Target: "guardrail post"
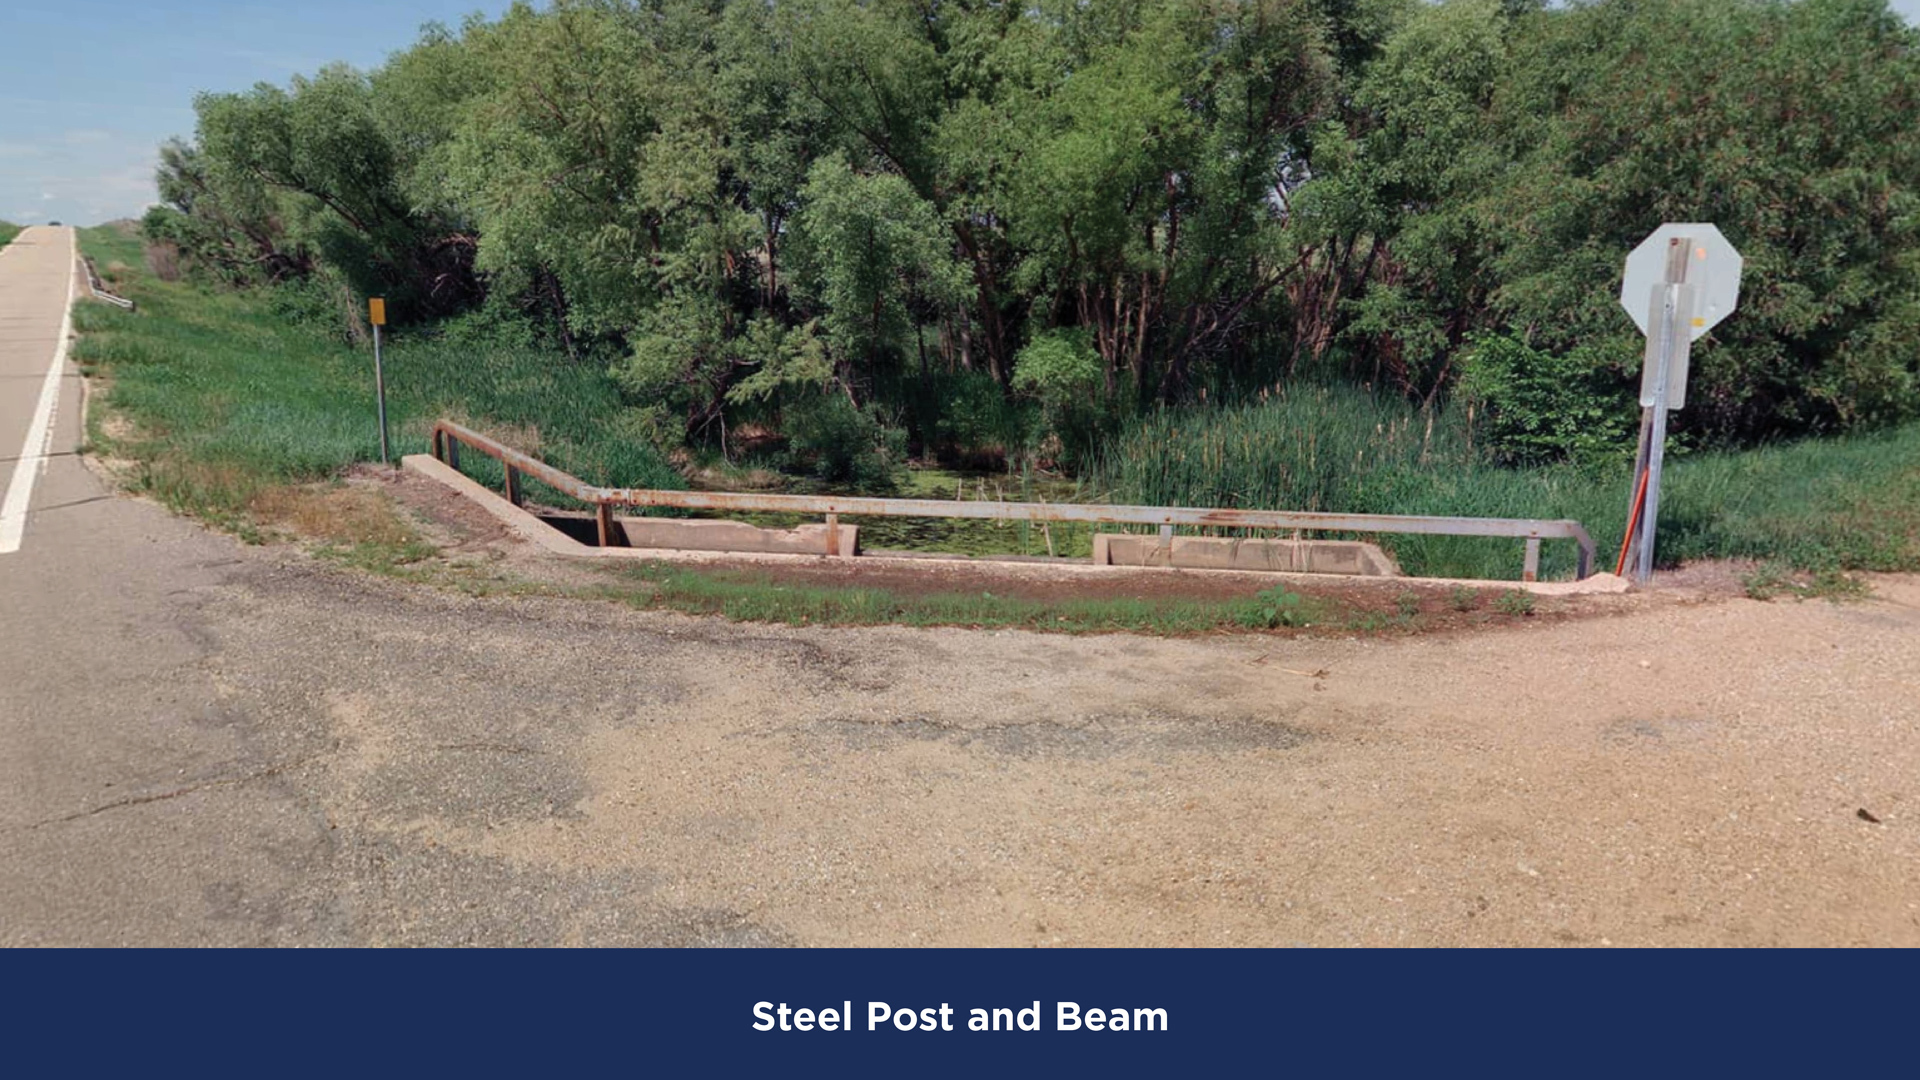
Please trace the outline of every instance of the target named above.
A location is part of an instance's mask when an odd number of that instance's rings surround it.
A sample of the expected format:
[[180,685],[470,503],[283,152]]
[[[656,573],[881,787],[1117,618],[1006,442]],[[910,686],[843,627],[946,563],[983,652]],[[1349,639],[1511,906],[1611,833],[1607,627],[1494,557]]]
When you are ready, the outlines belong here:
[[828,557],[838,557],[840,553],[838,526],[838,515],[834,513],[828,513],[825,517],[827,531],[826,550]]
[[1525,554],[1522,581],[1527,582],[1537,582],[1541,542],[1539,537],[1527,537],[1525,544]]
[[602,502],[596,505],[596,519],[598,542],[599,546],[603,548],[614,546],[613,539],[615,525],[613,521],[612,508],[610,504]]
[[457,472],[460,468],[459,440],[449,432],[446,437],[446,463]]
[[518,470],[511,465],[505,465],[504,470],[504,488],[505,496],[512,505],[519,506],[523,501],[523,495]]

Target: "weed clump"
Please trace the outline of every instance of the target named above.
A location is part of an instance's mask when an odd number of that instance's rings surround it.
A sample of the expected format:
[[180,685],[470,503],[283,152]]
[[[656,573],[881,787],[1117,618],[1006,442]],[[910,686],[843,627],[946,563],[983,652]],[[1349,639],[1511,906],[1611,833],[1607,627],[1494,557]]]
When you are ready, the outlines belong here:
[[1504,592],[1494,600],[1493,608],[1499,614],[1516,617],[1532,616],[1536,607],[1536,599],[1532,593],[1516,589]]
[[1259,592],[1241,613],[1239,620],[1243,625],[1256,629],[1301,628],[1310,627],[1319,614],[1317,605],[1308,597],[1291,591],[1284,586],[1276,586]]
[[1810,575],[1796,574],[1787,566],[1778,562],[1766,562],[1741,577],[1745,596],[1755,600],[1768,601],[1784,596],[1799,600],[1822,598],[1837,602],[1864,598],[1872,592],[1866,582],[1857,576],[1832,568],[1818,571]]

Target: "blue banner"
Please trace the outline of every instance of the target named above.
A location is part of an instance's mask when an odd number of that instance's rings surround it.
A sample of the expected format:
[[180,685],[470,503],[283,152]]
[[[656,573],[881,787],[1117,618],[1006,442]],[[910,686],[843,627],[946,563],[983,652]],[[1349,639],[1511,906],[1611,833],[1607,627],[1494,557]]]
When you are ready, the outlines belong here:
[[220,1075],[510,1074],[546,1076],[609,1070],[621,1075],[906,1074],[921,1076],[1102,1072],[1177,1075],[1224,1068],[1261,1074],[1374,1074],[1454,1070],[1513,1075],[1722,1074],[1737,1068],[1819,1075],[1908,1064],[1905,1041],[1913,1013],[1906,953],[1333,953],[1282,951],[639,951],[577,952],[11,954],[7,961],[9,1060],[23,1076],[174,1066]]

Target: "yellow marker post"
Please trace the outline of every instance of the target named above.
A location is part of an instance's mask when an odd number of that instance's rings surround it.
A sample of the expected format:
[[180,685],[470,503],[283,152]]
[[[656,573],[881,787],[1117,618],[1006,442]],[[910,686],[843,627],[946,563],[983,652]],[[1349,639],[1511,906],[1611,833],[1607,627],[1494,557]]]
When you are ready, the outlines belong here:
[[369,318],[373,328],[374,358],[376,382],[377,408],[380,430],[380,452],[382,465],[390,464],[389,442],[381,348],[381,328],[386,322],[385,298],[369,298],[368,305]]

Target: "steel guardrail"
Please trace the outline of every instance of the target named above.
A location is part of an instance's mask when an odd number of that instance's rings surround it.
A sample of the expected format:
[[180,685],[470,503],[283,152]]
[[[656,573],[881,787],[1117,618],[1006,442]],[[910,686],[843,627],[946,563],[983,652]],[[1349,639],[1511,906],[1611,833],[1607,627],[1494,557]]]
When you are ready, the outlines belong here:
[[[508,499],[521,502],[518,474],[523,473],[572,498],[595,506],[603,546],[612,534],[612,507],[643,507],[819,514],[835,525],[839,515],[958,518],[1009,521],[1103,523],[1159,526],[1168,538],[1176,525],[1324,532],[1510,537],[1526,541],[1523,581],[1536,580],[1540,541],[1550,539],[1572,540],[1578,547],[1576,580],[1591,576],[1596,553],[1594,542],[1580,523],[1572,520],[1507,519],[1057,503],[1004,502],[710,492],[598,487],[448,419],[432,427],[432,456],[457,468],[459,448],[463,444],[502,463]],[[830,546],[838,531],[829,527]]]
[[98,275],[93,261],[90,257],[82,256],[81,261],[84,268],[90,294],[95,298],[109,303],[129,311],[137,309],[134,302],[106,291],[102,281]]

